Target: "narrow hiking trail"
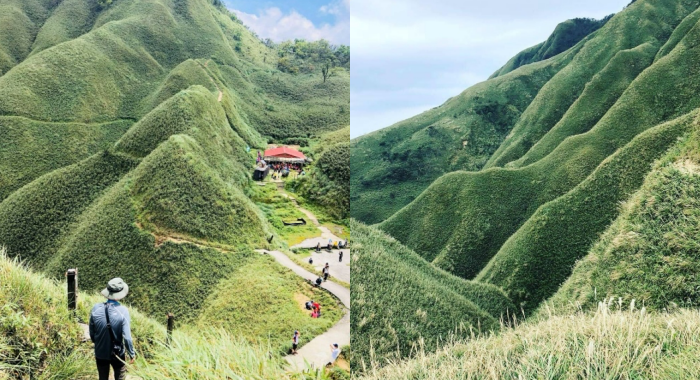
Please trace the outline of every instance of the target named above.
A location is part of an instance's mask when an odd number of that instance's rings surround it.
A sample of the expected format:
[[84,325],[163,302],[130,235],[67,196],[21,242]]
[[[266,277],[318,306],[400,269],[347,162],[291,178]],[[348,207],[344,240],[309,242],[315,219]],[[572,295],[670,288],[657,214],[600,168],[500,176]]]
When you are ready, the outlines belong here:
[[[295,370],[302,370],[307,367],[307,363],[314,368],[322,368],[329,362],[331,357],[330,346],[335,343],[342,347],[350,344],[350,289],[329,280],[324,282],[321,287],[339,299],[345,308],[345,313],[341,320],[324,333],[317,336],[299,349],[297,355],[288,355],[285,358]],[[275,251],[257,250],[258,252],[272,256],[277,262],[291,270],[296,274],[309,281],[313,281],[319,276],[308,271],[295,263],[285,254],[279,251]],[[303,330],[300,332],[303,337]]]
[[[322,334],[315,337],[299,349],[297,355],[289,355],[284,357],[294,370],[302,370],[307,368],[307,363],[314,368],[323,368],[330,360],[330,345],[336,343],[342,347],[350,344],[350,290],[346,287],[329,280],[324,282],[321,287],[339,300],[343,306],[344,314],[342,319]],[[338,262],[338,250],[316,254],[319,259],[314,262],[319,265],[329,262],[331,269],[331,278],[336,277],[340,280],[349,283],[350,279],[350,255],[349,250],[343,250],[344,254],[343,263]],[[327,245],[328,239],[338,241],[342,240],[333,234],[327,227],[321,225],[313,213],[299,206],[295,199],[287,194],[278,184],[278,188],[282,195],[292,200],[295,206],[311,220],[321,233],[321,237],[309,239],[293,247],[306,246],[315,247],[317,242]],[[304,279],[313,282],[318,278],[318,274],[313,273],[296,264],[291,258],[281,251],[270,251],[259,248],[256,252],[270,255],[280,264]],[[148,232],[155,237],[155,246],[158,247],[167,242],[178,244],[190,244],[203,248],[215,249],[221,251],[228,251],[225,249],[205,244],[179,236],[160,235],[148,230]],[[146,231],[140,223],[135,224],[140,229]],[[317,266],[317,270],[321,271],[321,266]]]
[[[323,368],[331,359],[330,345],[336,343],[341,347],[350,344],[350,290],[344,286],[330,280],[322,283],[321,287],[339,299],[345,309],[345,313],[341,320],[324,333],[317,336],[299,349],[297,355],[289,355],[285,357],[293,369],[301,370],[307,368],[307,363],[314,368]],[[316,247],[317,243],[327,244],[328,240],[340,241],[341,239],[335,235],[326,227],[320,224],[317,217],[311,212],[301,207],[294,197],[290,196],[284,189],[284,181],[275,181],[277,188],[281,195],[291,200],[296,208],[300,210],[321,232],[321,237],[308,239],[292,248],[311,248]],[[350,283],[350,255],[349,250],[344,250],[344,262],[338,262],[338,250],[314,255],[316,268],[319,272],[323,264],[329,262],[331,269],[331,278],[335,277],[344,282]],[[314,281],[318,278],[318,274],[310,272],[294,262],[291,258],[284,253],[279,251],[258,250],[258,252],[272,256],[281,264],[308,281]]]

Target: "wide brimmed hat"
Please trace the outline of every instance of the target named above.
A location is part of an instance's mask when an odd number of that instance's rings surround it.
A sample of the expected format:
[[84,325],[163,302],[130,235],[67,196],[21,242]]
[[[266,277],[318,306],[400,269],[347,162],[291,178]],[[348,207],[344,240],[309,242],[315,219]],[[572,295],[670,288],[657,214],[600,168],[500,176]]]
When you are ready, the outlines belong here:
[[114,278],[108,282],[107,287],[101,291],[101,294],[108,299],[117,301],[123,299],[128,293],[129,289],[127,284],[120,278]]

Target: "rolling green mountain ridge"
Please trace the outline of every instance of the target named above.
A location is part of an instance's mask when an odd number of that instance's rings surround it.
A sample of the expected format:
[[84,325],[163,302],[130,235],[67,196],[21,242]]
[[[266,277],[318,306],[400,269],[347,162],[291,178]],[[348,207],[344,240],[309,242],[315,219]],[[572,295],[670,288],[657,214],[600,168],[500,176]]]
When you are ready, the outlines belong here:
[[[563,320],[581,312],[580,327],[591,328],[610,310],[601,311],[599,302],[645,306],[645,312],[663,313],[678,307],[696,307],[696,213],[697,139],[700,80],[698,39],[700,15],[699,1],[637,0],[557,55],[527,63],[525,51],[485,82],[476,85],[437,108],[390,127],[351,141],[351,215],[394,243],[381,243],[382,250],[409,251],[425,260],[421,263],[477,284],[492,285],[504,292],[516,308],[518,319],[530,318],[525,327],[496,327],[492,334],[455,334],[459,321],[445,328],[430,323],[419,336],[444,342],[406,353],[396,349],[382,356],[374,333],[352,337],[368,347],[363,362],[375,378],[425,378],[442,370],[456,378],[611,378],[627,368],[651,377],[658,368],[606,356],[622,366],[594,373],[576,368],[577,344],[566,346],[561,367],[526,359],[537,350],[509,339],[523,335],[536,340],[546,336],[564,346],[564,337],[588,334]],[[457,347],[463,357],[445,353],[455,347],[446,344],[451,337],[458,341],[477,339],[479,343]],[[504,364],[485,377],[469,362]],[[396,334],[399,348],[418,344],[419,337]],[[477,112],[476,101],[500,105],[486,113]],[[372,289],[356,288],[367,300],[379,297]],[[402,315],[391,323],[410,325],[410,316]],[[695,350],[688,341],[678,342],[677,350]],[[424,270],[401,280],[418,283]],[[401,364],[395,358],[428,354]],[[421,301],[417,292],[403,307]],[[430,371],[414,372],[422,363],[430,366]],[[390,199],[386,207],[371,207],[384,199]],[[568,330],[557,335],[553,322]],[[370,271],[391,272],[377,264]],[[486,354],[486,350],[500,351],[504,356]],[[386,372],[374,371],[392,361]],[[673,317],[654,314],[658,320]],[[436,347],[445,349],[430,357]],[[595,365],[616,366],[605,361]]]
[[[328,306],[328,319],[311,320],[295,298],[312,296],[313,290],[302,280],[252,250],[286,248],[278,239],[267,241],[276,232],[251,197],[255,151],[294,138],[315,140],[349,126],[349,47],[333,47],[325,41],[263,42],[217,0],[0,0],[0,246],[6,247],[8,255],[53,278],[62,278],[67,268],[79,267],[81,289],[90,293],[102,288],[111,277],[122,277],[131,285],[128,302],[149,316],[176,313],[179,323],[208,325],[207,318],[221,318],[223,302],[235,306],[217,326],[234,330],[250,341],[270,344],[270,352],[283,352],[288,330],[304,327],[308,338],[326,330],[341,316],[329,295],[318,295]],[[256,293],[276,307],[260,308],[258,318],[276,326],[265,331],[243,324],[245,306],[229,301],[230,294],[251,288],[250,279],[256,271],[261,272],[254,289],[276,289],[285,291]],[[333,73],[324,79],[321,67],[327,63]]]

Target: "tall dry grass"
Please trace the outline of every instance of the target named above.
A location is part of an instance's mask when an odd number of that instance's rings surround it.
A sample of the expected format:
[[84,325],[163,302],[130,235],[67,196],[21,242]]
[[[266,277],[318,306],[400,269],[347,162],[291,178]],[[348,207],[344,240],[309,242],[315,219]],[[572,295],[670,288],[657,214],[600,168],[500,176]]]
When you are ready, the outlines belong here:
[[421,351],[412,360],[390,363],[356,378],[365,380],[394,379],[486,380],[517,379],[619,379],[623,380],[642,379],[699,379],[700,373],[696,358],[700,352],[700,312],[696,310],[682,309],[672,313],[650,313],[644,308],[636,309],[633,301],[626,310],[619,299],[609,299],[600,303],[597,310],[591,313],[579,313],[567,316],[546,315],[513,328],[504,328],[499,334],[488,337],[477,337],[468,342],[452,342],[431,355]]

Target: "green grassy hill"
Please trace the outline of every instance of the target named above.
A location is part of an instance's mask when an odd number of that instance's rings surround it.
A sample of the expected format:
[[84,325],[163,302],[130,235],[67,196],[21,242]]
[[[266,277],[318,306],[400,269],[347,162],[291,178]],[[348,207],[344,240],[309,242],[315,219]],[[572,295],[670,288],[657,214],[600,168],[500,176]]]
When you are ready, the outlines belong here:
[[[437,181],[414,202],[381,224],[381,228],[431,261],[466,278],[473,278],[488,263],[510,236],[520,229],[539,207],[564,195],[593,173],[603,160],[627,144],[638,134],[662,122],[680,116],[696,107],[696,99],[692,94],[696,81],[692,78],[683,81],[682,86],[688,90],[677,92],[678,80],[674,77],[693,65],[693,51],[678,45],[674,51],[637,76],[595,126],[587,131],[562,140],[553,151],[538,161],[521,168],[493,169],[470,173],[457,172],[444,177]],[[630,17],[629,24],[639,15],[630,11],[651,12],[644,3],[636,4],[615,17],[599,31],[591,41],[600,38],[625,38],[609,27],[618,24],[627,25],[623,17]],[[577,99],[584,104],[576,106],[580,111],[601,108],[600,102],[611,102],[603,97],[588,96]],[[648,166],[635,167],[631,165],[630,170],[641,170],[635,177],[637,182],[623,182],[628,195],[648,170]],[[646,160],[659,158],[673,140],[654,140],[666,142],[650,150],[656,152]],[[596,206],[613,205],[620,199],[610,199]],[[654,54],[643,53],[649,46],[642,43],[638,51],[650,57]],[[661,105],[648,107],[653,102]],[[673,112],[667,105],[673,103]],[[640,149],[652,148],[644,145]]]
[[352,308],[351,319],[352,326],[353,370],[360,370],[377,364],[410,356],[419,346],[429,350],[437,348],[448,336],[466,337],[499,329],[501,320],[506,321],[515,310],[514,306],[501,290],[493,286],[464,280],[434,267],[412,251],[380,231],[352,220],[351,225],[352,233],[350,241],[353,248]]
[[[567,51],[549,60],[521,67],[505,75],[496,77],[473,87],[439,107],[390,127],[353,140],[351,159],[351,193],[353,217],[368,223],[381,222],[413,200],[436,179],[443,174],[458,170],[472,171],[501,166],[523,167],[540,159],[553,151],[566,137],[586,132],[596,125],[638,75],[653,63],[658,51],[674,33],[677,26],[687,29],[688,22],[680,23],[697,8],[694,2],[683,2],[677,8],[675,4],[640,2],[632,5],[605,23],[602,27]],[[461,117],[461,109],[472,117]],[[611,78],[616,84],[606,86]],[[517,162],[526,152],[531,154]]]
[[571,19],[559,24],[547,40],[539,44],[524,50],[511,59],[501,68],[494,73],[489,79],[497,77],[508,73],[522,66],[551,58],[569,49],[588,37],[597,30],[607,23],[613,15],[610,15],[600,20],[581,18]]
[[[465,361],[451,354],[452,345],[436,356],[421,357],[372,374],[378,378],[424,377],[444,370],[455,378],[478,378],[483,368],[498,367],[491,378],[507,377],[580,378],[597,379],[632,370],[642,378],[658,373],[677,374],[681,372],[655,372],[658,367],[630,363],[619,357],[610,357],[618,368],[607,372],[600,361],[594,372],[581,372],[567,350],[579,347],[568,339],[580,332],[558,320],[567,335],[552,335],[548,321],[551,310],[542,306],[548,298],[563,318],[578,310],[591,311],[603,300],[642,304],[653,310],[671,309],[677,306],[695,307],[697,273],[693,253],[697,248],[694,192],[697,167],[697,131],[700,82],[698,38],[700,31],[700,1],[635,1],[569,50],[548,60],[522,66],[465,91],[498,86],[506,79],[557,63],[563,65],[550,76],[519,115],[482,168],[448,168],[412,201],[394,212],[385,208],[373,210],[370,203],[355,202],[355,198],[380,200],[395,189],[379,190],[371,198],[352,183],[352,214],[377,224],[378,228],[438,268],[477,283],[495,285],[528,317],[536,314],[537,321],[512,333],[518,336],[531,327],[553,342],[552,353],[568,343],[562,363],[536,361],[527,366],[529,348],[511,350],[506,338],[489,338],[468,348]],[[389,178],[393,173],[370,147],[387,146],[399,157],[402,153],[392,136],[413,134],[415,121],[437,112],[439,108],[353,141],[351,157],[352,182],[358,166],[358,178],[367,178],[368,166],[374,159],[373,178]],[[469,350],[486,348],[502,352],[516,362],[485,353],[478,357]],[[410,138],[434,149],[442,149],[444,141]],[[441,107],[470,103],[452,99]],[[478,368],[464,364],[471,360],[488,366]],[[416,373],[413,368],[427,365],[432,369]],[[378,179],[362,185],[367,188],[381,183]],[[652,316],[655,323],[671,316]],[[422,182],[409,179],[412,187]],[[657,334],[656,326],[648,333]]]
[[[250,199],[255,150],[263,150],[268,143],[301,138],[316,142],[323,136],[337,133],[349,124],[349,47],[331,47],[326,41],[283,43],[262,42],[217,0],[124,0],[97,2],[93,0],[0,0],[0,171],[0,246],[6,246],[8,254],[25,261],[32,269],[60,279],[67,268],[79,267],[81,288],[92,293],[113,277],[122,276],[131,286],[130,302],[148,315],[157,317],[173,311],[181,324],[236,330],[238,338],[267,345],[267,350],[278,354],[286,350],[290,331],[301,329],[307,339],[319,334],[341,318],[340,309],[329,295],[316,292],[293,274],[252,250],[260,248],[284,248],[282,243],[266,241],[275,231],[260,208]],[[323,300],[326,318],[311,321],[299,300],[313,297]],[[240,302],[254,302],[264,298],[266,305],[250,315]],[[333,74],[324,80],[320,66],[330,61]],[[230,302],[230,294],[251,292],[239,302]],[[217,333],[197,341],[214,340]]]
[[640,190],[627,200],[620,215],[593,245],[586,257],[578,262],[572,274],[548,303],[556,310],[564,312],[581,309],[589,310],[605,299],[629,304],[633,301],[651,310],[672,309],[677,306],[688,307],[697,307],[698,284],[696,280],[698,270],[696,256],[698,244],[696,231],[699,225],[697,220],[700,209],[698,190],[700,149],[697,128],[693,133],[656,164],[654,169],[646,178]]

